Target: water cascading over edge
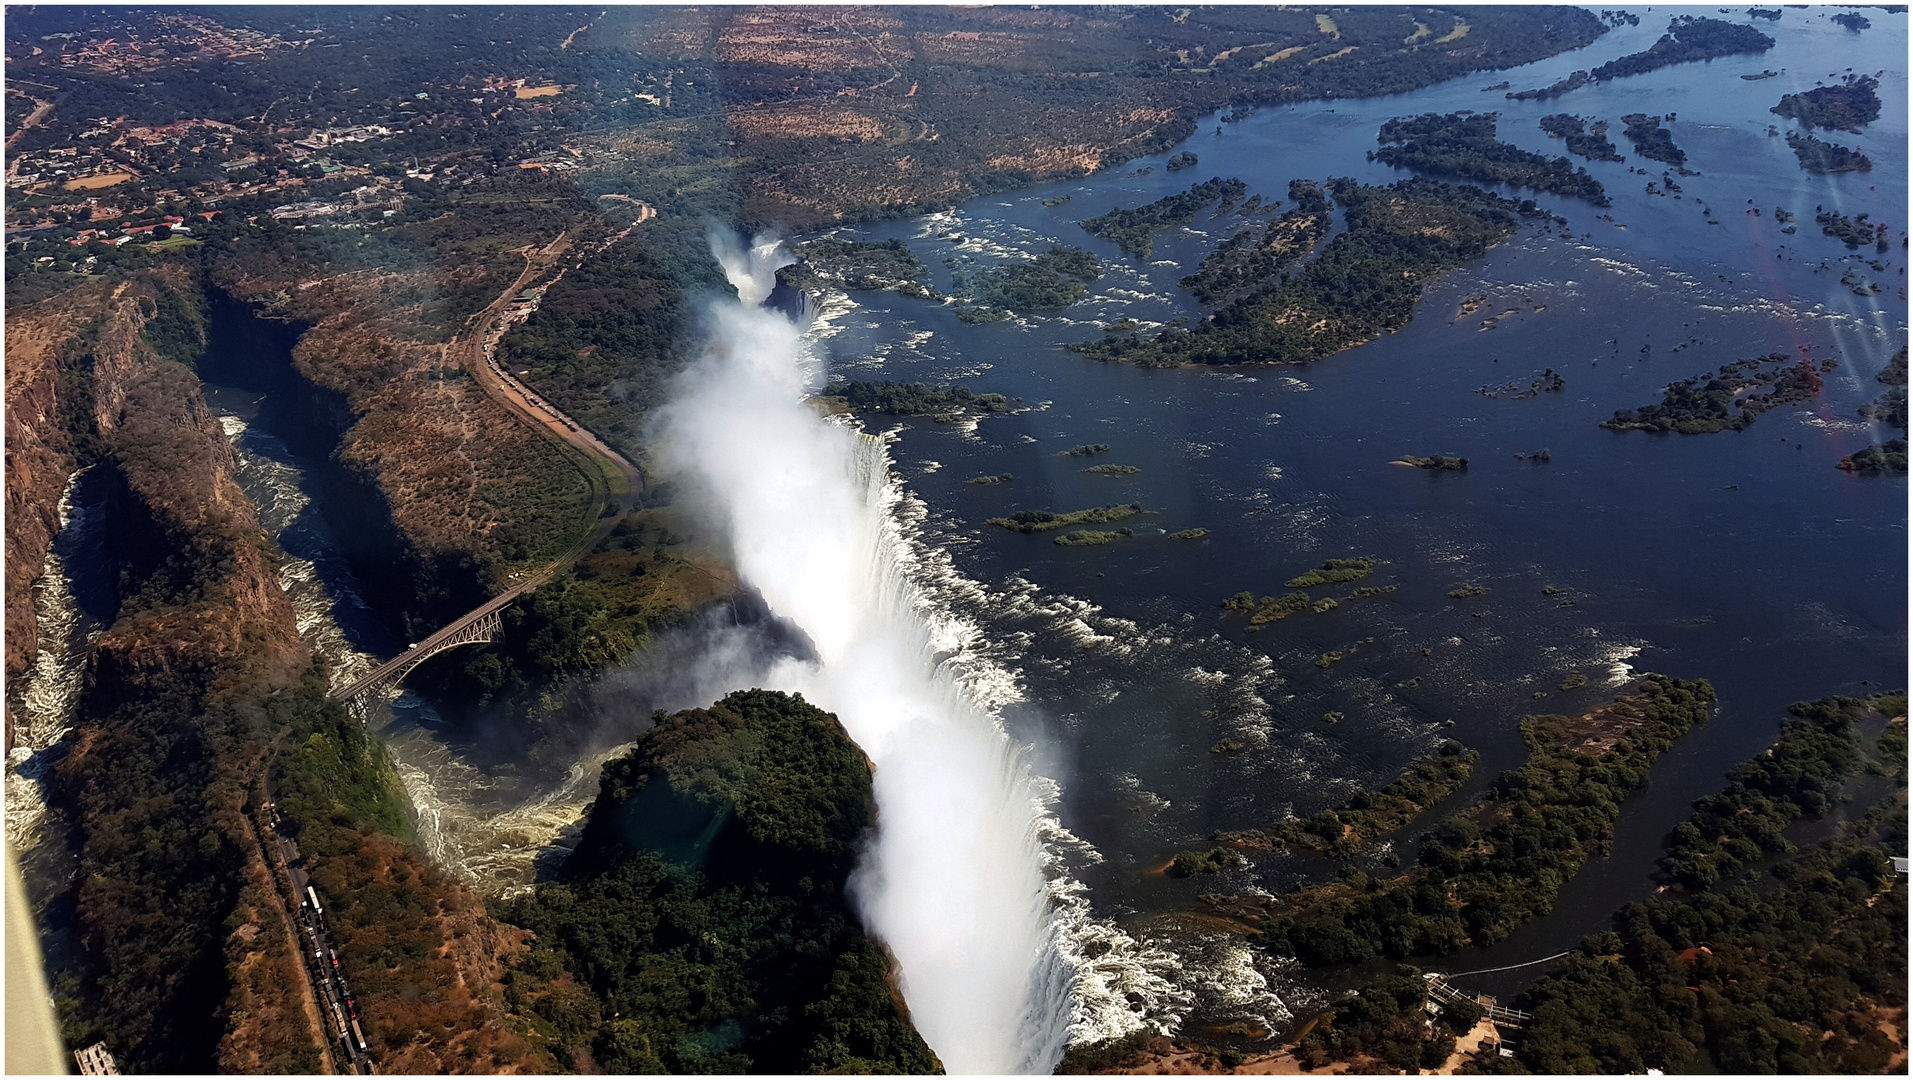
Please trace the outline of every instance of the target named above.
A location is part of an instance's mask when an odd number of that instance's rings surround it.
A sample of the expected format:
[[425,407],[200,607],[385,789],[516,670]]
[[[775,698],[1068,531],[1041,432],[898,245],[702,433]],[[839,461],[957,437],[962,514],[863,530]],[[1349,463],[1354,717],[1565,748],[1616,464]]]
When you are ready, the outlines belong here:
[[953,1073],[1049,1072],[1067,1041],[1074,974],[1057,950],[1041,834],[1044,802],[1017,746],[938,658],[922,597],[909,578],[909,553],[890,511],[897,498],[885,442],[821,418],[803,399],[819,385],[822,366],[796,324],[756,305],[771,293],[776,267],[788,261],[773,243],[744,252],[714,240],[713,249],[745,303],[718,302],[711,311],[711,338],[703,356],[679,378],[656,432],[660,455],[698,497],[730,545],[740,574],[779,616],[802,629],[815,649],[816,662],[784,661],[768,677],[769,686],[801,693],[836,714],[874,763],[879,827],[850,885],[866,924],[899,961],[901,987],[919,1031]]

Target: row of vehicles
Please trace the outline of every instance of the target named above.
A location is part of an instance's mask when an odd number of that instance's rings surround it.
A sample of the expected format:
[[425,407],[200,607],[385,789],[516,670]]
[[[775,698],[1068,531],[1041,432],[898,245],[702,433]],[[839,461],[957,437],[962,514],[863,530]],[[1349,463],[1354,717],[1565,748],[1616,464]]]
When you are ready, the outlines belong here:
[[275,809],[268,805],[267,811],[299,901],[297,915],[301,952],[328,1026],[343,1059],[355,1073],[371,1074],[372,1067],[357,1005],[344,977],[337,952],[331,940],[331,930],[323,904],[305,869],[296,841],[277,832],[278,816]]

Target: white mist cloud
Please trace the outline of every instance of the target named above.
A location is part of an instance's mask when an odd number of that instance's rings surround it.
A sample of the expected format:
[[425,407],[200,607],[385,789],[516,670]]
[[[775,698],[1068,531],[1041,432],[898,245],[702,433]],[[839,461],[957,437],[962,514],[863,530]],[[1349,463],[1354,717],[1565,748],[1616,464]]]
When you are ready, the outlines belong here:
[[803,401],[820,382],[822,365],[791,321],[756,306],[770,291],[783,249],[761,243],[749,251],[714,237],[712,248],[745,302],[714,307],[706,354],[680,377],[658,428],[660,456],[729,540],[741,577],[760,592],[771,613],[801,629],[815,647],[816,661],[785,660],[770,672],[768,686],[794,691],[835,714],[876,765],[877,834],[851,885],[870,930],[896,955],[912,1020],[948,1069],[958,1073],[1048,1072],[1060,1055],[1068,1024],[1072,975],[1054,947],[1041,836],[1043,807],[1016,745],[936,662],[920,595],[907,577],[904,542],[889,510],[897,498],[883,442],[822,418]]
[[719,263],[733,287],[737,289],[741,304],[747,308],[755,308],[767,298],[774,287],[776,269],[795,261],[774,234],[754,238],[747,247],[736,234],[726,231],[712,231],[707,237],[712,255]]

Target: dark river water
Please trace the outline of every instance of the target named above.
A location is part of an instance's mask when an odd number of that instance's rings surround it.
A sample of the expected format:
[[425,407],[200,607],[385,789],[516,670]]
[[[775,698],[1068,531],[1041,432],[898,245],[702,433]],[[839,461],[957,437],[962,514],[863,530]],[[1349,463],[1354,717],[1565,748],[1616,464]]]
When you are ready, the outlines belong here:
[[[1668,753],[1620,820],[1613,855],[1587,865],[1547,916],[1495,948],[1441,962],[1449,971],[1493,967],[1559,952],[1651,889],[1662,838],[1732,765],[1770,742],[1790,701],[1904,686],[1907,662],[1907,481],[1841,473],[1840,456],[1890,436],[1855,413],[1884,390],[1874,377],[1906,339],[1906,14],[1867,10],[1873,28],[1854,34],[1815,10],[1784,9],[1770,53],[1684,65],[1522,104],[1481,88],[1506,78],[1520,91],[1648,46],[1667,25],[1663,7],[1574,54],[1391,98],[1264,109],[1235,124],[1209,122],[1185,145],[1200,166],[1171,174],[1160,155],[1090,178],[977,201],[952,212],[842,233],[908,240],[945,289],[957,260],[993,261],[1066,243],[1095,251],[1107,268],[1087,299],[1059,315],[968,327],[940,304],[863,291],[825,303],[821,327],[834,371],[857,379],[949,380],[1022,399],[1020,411],[967,426],[908,421],[892,454],[921,508],[924,538],[952,552],[957,572],[984,587],[951,603],[985,630],[1023,685],[1010,719],[1061,783],[1064,825],[1103,856],[1078,870],[1097,912],[1192,958],[1205,948],[1187,919],[1200,892],[1282,888],[1330,869],[1279,856],[1215,877],[1180,882],[1153,871],[1216,831],[1311,813],[1383,779],[1448,736],[1482,751],[1475,789],[1523,757],[1516,726],[1524,713],[1588,708],[1634,671],[1712,679],[1720,711]],[[1089,360],[1061,349],[1121,317],[1160,321],[1200,313],[1175,284],[1239,218],[1209,219],[1158,240],[1154,263],[1133,261],[1074,222],[1173,193],[1212,175],[1239,177],[1267,200],[1284,196],[1289,179],[1345,176],[1380,184],[1408,174],[1365,160],[1388,117],[1454,109],[1498,110],[1501,139],[1549,155],[1565,152],[1535,121],[1555,111],[1609,120],[1626,163],[1582,163],[1608,188],[1612,208],[1537,195],[1569,230],[1532,228],[1431,287],[1407,329],[1304,367],[1153,371]],[[1768,413],[1745,432],[1660,437],[1598,428],[1615,410],[1657,402],[1663,384],[1772,351],[1838,360],[1819,399]],[[1821,133],[1872,158],[1871,172],[1815,177],[1799,170],[1772,105],[1849,72],[1879,74],[1884,113],[1860,135]],[[1218,604],[1242,589],[1265,595],[1326,558],[1361,555],[1385,561],[1370,582],[1399,590],[1247,631]],[[1130,537],[1104,547],[1068,548],[984,524],[1018,509],[1066,510],[1135,500],[1149,509]],[[1619,117],[1635,111],[1660,114],[1689,159],[1681,198],[1645,192],[1664,166],[1632,154]],[[1851,251],[1813,224],[1817,206],[1891,225],[1889,252]],[[1254,964],[1291,1008],[1320,998],[1315,979],[1259,957]],[[1553,369],[1566,375],[1565,391],[1520,399],[1477,392]],[[1140,467],[1129,477],[1094,476],[1061,449],[1106,442],[1104,461]],[[1469,456],[1465,475],[1390,465],[1404,453]],[[1478,983],[1504,993],[1532,978],[1533,969]],[[1247,989],[1217,988],[1215,1017]],[[1798,233],[1783,235],[1775,206],[1797,214]],[[1452,601],[1447,592],[1472,581],[1489,593]],[[1556,687],[1576,671],[1592,681],[1571,694]],[[964,480],[1006,472],[1014,482],[985,487]],[[1240,754],[1211,752],[1226,737],[1247,744]],[[1199,542],[1162,533],[1206,527]]]

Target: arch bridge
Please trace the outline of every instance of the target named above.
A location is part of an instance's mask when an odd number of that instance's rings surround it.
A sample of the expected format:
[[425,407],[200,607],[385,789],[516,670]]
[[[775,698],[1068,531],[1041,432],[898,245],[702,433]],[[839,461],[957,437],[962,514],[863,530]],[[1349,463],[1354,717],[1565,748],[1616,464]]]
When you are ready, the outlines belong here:
[[349,685],[335,689],[326,695],[328,701],[353,704],[378,698],[397,686],[407,674],[431,657],[455,647],[492,641],[502,630],[501,612],[523,589],[514,589],[491,600],[444,627]]

